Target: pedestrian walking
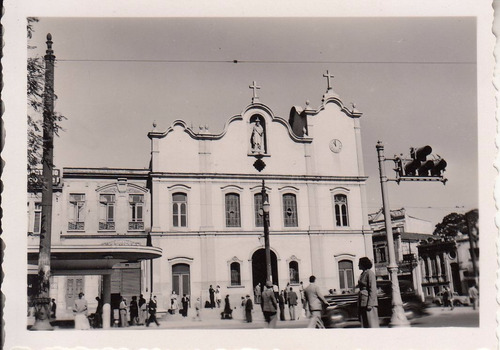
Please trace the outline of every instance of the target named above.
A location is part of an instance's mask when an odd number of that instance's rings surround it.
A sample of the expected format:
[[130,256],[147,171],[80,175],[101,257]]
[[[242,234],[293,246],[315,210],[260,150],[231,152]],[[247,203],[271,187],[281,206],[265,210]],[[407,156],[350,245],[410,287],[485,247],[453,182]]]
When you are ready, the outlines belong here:
[[122,297],[119,305],[120,328],[121,327],[126,327],[127,325],[127,307],[126,298]]
[[273,290],[273,284],[271,281],[267,281],[265,290],[262,293],[262,308],[264,316],[269,328],[276,328],[277,316],[277,310],[278,306]]
[[187,317],[188,316],[188,312],[189,298],[185,295],[187,294],[183,294],[183,296],[181,300],[182,305],[182,309],[181,313],[183,317]]
[[254,298],[255,304],[259,304],[261,303],[261,299],[262,291],[261,284],[259,283],[255,286],[254,291]]
[[222,299],[221,296],[220,287],[218,284],[215,290],[215,297],[217,305],[217,308],[220,308],[221,303]]
[[443,294],[443,309],[449,306],[451,311],[452,310],[454,309],[452,294],[448,286],[444,286]]
[[321,316],[324,305],[328,304],[326,300],[321,292],[319,287],[315,283],[316,278],[313,274],[309,279],[310,284],[304,291],[307,302],[309,306],[310,316],[311,319],[309,323],[308,328],[315,328],[318,322],[321,322]]
[[146,326],[149,327],[149,325],[151,322],[155,322],[158,327],[159,325],[159,324],[156,317],[157,307],[157,302],[156,297],[155,295],[152,299],[151,297],[148,305],[149,317],[147,321],[146,322]]
[[246,300],[244,296],[241,297],[240,306],[240,310],[239,314],[241,315],[241,318],[244,322],[246,317],[246,316],[245,312]]
[[468,291],[471,304],[472,304],[473,310],[477,310],[475,309],[477,308],[479,299],[478,290],[476,287],[476,283],[474,281],[473,283],[469,289]]
[[195,303],[195,312],[196,314],[194,318],[193,316],[193,321],[201,321],[201,314],[200,316],[201,308],[201,303],[200,298],[197,298],[196,302]]
[[55,301],[55,299],[51,299],[50,308],[50,318],[55,319],[56,317],[56,313],[57,305]]
[[302,307],[301,312],[304,318],[308,316],[308,310],[307,301],[304,290],[303,282],[301,280],[299,287],[299,291],[301,303]]
[[209,290],[210,303],[210,307],[213,309],[215,306],[215,291],[212,286],[213,285],[210,285]]
[[232,309],[230,304],[229,295],[226,295],[225,299],[225,303],[223,312],[221,314],[221,319],[232,319]]
[[291,287],[289,288],[288,297],[288,304],[290,316],[290,318],[292,321],[296,319],[296,310],[297,302],[298,298],[296,293],[293,289],[293,287]]
[[371,269],[373,265],[368,257],[363,257],[359,259],[358,267],[362,272],[359,278],[357,287],[359,288],[358,301],[358,306],[360,321],[363,328],[379,328],[378,307],[377,292],[376,277],[374,273]]
[[281,291],[278,296],[278,302],[280,313],[280,321],[285,321],[285,311],[284,313],[285,307],[285,302],[284,293],[285,292]]
[[75,320],[74,318],[75,325],[75,329],[86,330],[90,329],[90,325],[87,317],[88,311],[88,307],[87,302],[84,297],[84,293],[80,292],[77,299],[76,299],[73,307],[73,311],[75,314]]
[[141,293],[140,295],[138,304],[139,310],[139,325],[144,325],[148,317],[147,316],[148,312],[147,311],[147,303],[145,299]]
[[97,297],[95,299],[97,302],[97,306],[95,314],[96,316],[96,327],[101,328],[102,328],[103,324],[102,323],[103,305],[103,302],[101,298]]
[[133,325],[138,324],[139,322],[139,309],[136,296],[132,296],[132,299],[130,303],[130,324]]
[[175,314],[177,309],[179,309],[178,299],[177,299],[178,297],[175,291],[172,291],[172,293],[170,297],[170,304],[171,302],[170,309],[172,314]]
[[250,295],[246,295],[245,308],[245,318],[247,323],[252,323],[252,319],[253,305]]

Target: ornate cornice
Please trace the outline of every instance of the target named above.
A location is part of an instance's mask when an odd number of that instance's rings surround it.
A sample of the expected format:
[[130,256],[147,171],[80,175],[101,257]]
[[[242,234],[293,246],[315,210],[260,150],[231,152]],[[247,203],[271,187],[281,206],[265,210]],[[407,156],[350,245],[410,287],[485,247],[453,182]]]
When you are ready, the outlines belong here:
[[185,133],[186,133],[192,138],[196,140],[219,140],[227,133],[229,125],[236,121],[242,121],[244,115],[254,112],[262,112],[271,118],[271,122],[275,122],[281,124],[287,129],[289,137],[295,142],[304,143],[311,143],[313,139],[309,137],[299,137],[295,135],[289,123],[281,117],[275,115],[269,107],[261,103],[252,103],[243,110],[242,114],[233,116],[227,120],[221,133],[217,134],[208,133],[207,131],[197,133],[182,120],[175,120],[167,130],[163,132],[152,131],[147,134],[150,139],[157,138],[163,138],[173,131],[175,127],[179,127],[183,128]]
[[364,182],[369,178],[366,176],[330,176],[306,175],[260,174],[242,174],[220,173],[191,173],[169,172],[151,172],[150,176],[153,178],[163,179],[161,178],[192,179],[215,179],[248,180],[255,180],[262,181],[262,179],[269,180],[281,180],[306,182],[310,181],[317,182]]

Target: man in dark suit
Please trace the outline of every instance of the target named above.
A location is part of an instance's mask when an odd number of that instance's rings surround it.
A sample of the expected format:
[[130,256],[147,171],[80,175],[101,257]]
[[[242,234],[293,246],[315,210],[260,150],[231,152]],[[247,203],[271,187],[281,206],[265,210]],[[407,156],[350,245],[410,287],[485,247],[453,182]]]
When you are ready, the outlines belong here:
[[157,304],[156,296],[155,296],[151,299],[150,299],[148,307],[149,309],[149,314],[150,314],[149,318],[146,323],[146,326],[149,327],[149,324],[154,321],[157,325],[158,327],[159,325],[159,324],[156,318]]
[[277,309],[278,305],[273,291],[273,284],[271,281],[267,281],[265,290],[262,293],[262,308],[265,319],[269,326],[269,328],[276,328],[277,316]]
[[245,309],[246,321],[246,322],[251,323],[252,321],[252,317],[253,303],[250,297],[250,295],[246,295]]
[[296,309],[298,298],[298,297],[295,291],[294,292],[292,287],[289,288],[288,297],[288,303],[290,316],[291,320],[295,320],[296,318]]

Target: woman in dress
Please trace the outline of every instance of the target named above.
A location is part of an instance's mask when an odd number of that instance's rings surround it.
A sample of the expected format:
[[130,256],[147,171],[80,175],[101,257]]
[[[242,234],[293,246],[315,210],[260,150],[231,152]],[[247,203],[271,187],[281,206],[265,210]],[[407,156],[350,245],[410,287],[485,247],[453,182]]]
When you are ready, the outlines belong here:
[[131,325],[138,324],[139,324],[139,310],[136,296],[132,296],[132,299],[130,303],[130,321]]
[[363,328],[379,328],[378,307],[377,292],[376,277],[374,273],[371,269],[373,265],[369,258],[363,256],[359,261],[358,267],[362,272],[359,278],[358,285],[359,290],[358,301],[359,318]]
[[172,314],[175,314],[177,309],[179,308],[178,303],[178,297],[175,291],[172,291],[171,298],[170,296],[171,302],[171,306]]
[[138,304],[139,308],[139,324],[141,325],[145,324],[147,318],[147,304],[145,299],[141,293]]
[[230,304],[229,295],[226,295],[225,299],[225,303],[224,310],[222,314],[222,319],[232,319],[232,310]]
[[123,297],[122,297],[120,302],[119,309],[120,323],[120,327],[126,327],[127,325],[127,306],[126,299]]
[[87,316],[88,311],[88,307],[87,302],[84,297],[84,293],[80,292],[77,301],[76,299],[74,304],[73,311],[74,313],[75,311],[75,329],[84,330],[90,329],[90,325]]

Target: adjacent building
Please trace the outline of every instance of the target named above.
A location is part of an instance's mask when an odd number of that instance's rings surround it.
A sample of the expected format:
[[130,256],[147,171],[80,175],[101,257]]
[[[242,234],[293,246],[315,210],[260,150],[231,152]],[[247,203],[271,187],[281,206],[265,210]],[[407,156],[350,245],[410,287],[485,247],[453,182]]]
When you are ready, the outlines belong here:
[[[420,241],[431,237],[434,228],[431,222],[413,217],[408,214],[405,208],[390,211],[391,215],[396,262],[399,268],[398,273],[398,280],[404,280],[411,281],[414,289],[419,295],[424,295],[422,288],[422,276],[419,259],[418,248]],[[387,267],[389,263],[387,241],[384,217],[382,208],[378,212],[369,214],[369,222],[373,232],[373,250],[376,275],[378,279],[389,279],[389,273]]]

